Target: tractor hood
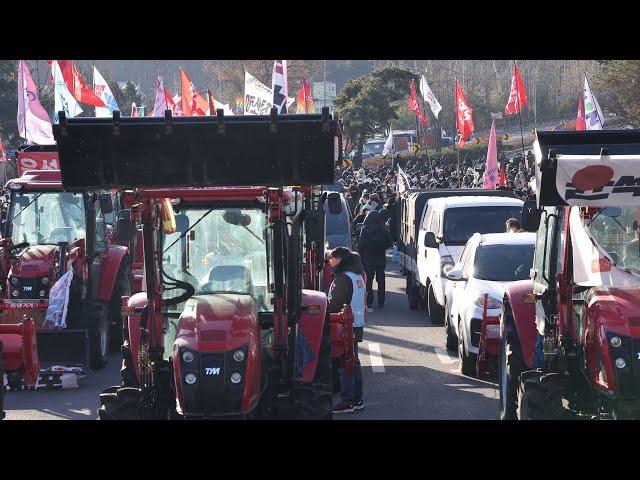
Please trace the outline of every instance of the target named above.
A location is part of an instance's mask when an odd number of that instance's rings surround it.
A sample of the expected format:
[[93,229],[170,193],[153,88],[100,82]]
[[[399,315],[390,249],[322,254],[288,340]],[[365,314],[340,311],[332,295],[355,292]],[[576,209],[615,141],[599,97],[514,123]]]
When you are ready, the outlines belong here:
[[16,259],[12,261],[11,274],[24,278],[42,277],[49,274],[52,266],[59,254],[59,245],[34,245],[24,249],[18,254]]
[[590,316],[594,317],[598,316],[606,329],[622,335],[636,337],[640,337],[640,288],[636,287],[629,287],[625,288],[615,287],[597,287],[591,289],[586,299],[586,303]]
[[[208,295],[197,295],[187,301],[179,320],[177,338],[180,345],[200,352],[213,350],[218,351],[226,351],[247,345],[250,341],[254,331],[253,327],[257,322],[257,310],[254,300],[250,295],[236,294],[210,294]],[[253,339],[253,343],[258,339]]]

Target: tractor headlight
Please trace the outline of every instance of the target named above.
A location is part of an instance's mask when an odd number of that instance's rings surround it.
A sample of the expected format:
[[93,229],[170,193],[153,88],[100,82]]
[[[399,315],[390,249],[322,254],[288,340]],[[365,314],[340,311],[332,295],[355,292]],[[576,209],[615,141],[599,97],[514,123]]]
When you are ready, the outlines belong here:
[[194,353],[188,350],[185,350],[182,355],[182,360],[187,363],[191,363],[195,358],[195,357]]
[[624,358],[616,358],[616,367],[621,368],[623,368],[627,366],[627,362],[624,361]]
[[44,297],[45,295],[45,290],[40,290],[39,293],[40,297]]
[[195,374],[191,373],[187,373],[184,378],[186,383],[190,385],[192,385],[196,382],[197,378]]
[[615,348],[616,348],[620,347],[622,343],[621,338],[617,336],[613,336],[610,340],[610,345]]
[[12,292],[11,291],[13,297],[18,297],[19,295],[19,290],[17,289],[13,289]]
[[[493,309],[498,309],[502,307],[502,302],[490,296],[489,296],[487,300],[487,308],[488,310]],[[479,295],[474,302],[475,305],[481,308],[484,308],[484,295]]]
[[15,286],[19,284],[19,278],[16,276],[12,276],[10,280],[13,285]]
[[240,373],[236,372],[232,374],[230,378],[230,381],[235,384],[239,384],[242,380],[242,376]]
[[49,277],[48,277],[44,276],[46,277],[42,277],[41,281],[44,286],[48,285],[50,281]]
[[233,354],[233,358],[236,362],[240,362],[244,361],[245,357],[245,354],[243,350],[236,350]]

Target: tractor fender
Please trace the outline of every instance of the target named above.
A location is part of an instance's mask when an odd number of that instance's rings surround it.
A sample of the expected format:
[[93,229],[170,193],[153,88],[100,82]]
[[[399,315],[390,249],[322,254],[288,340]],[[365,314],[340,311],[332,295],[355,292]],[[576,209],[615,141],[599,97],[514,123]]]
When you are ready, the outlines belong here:
[[119,270],[124,258],[127,254],[129,248],[118,245],[108,245],[106,255],[103,261],[100,276],[98,295],[98,300],[109,301],[111,297]]
[[300,317],[298,337],[298,354],[296,360],[296,377],[303,382],[312,382],[315,374],[318,363],[323,332],[327,315],[327,298],[324,292],[302,289],[302,312]]
[[[535,320],[535,303],[524,303],[524,296],[533,293],[533,286],[531,280],[522,280],[509,283],[505,290],[504,300],[505,304],[509,303],[513,316],[513,321],[520,345],[522,355],[527,368],[535,368],[536,325]],[[504,316],[500,321],[505,321]],[[502,326],[501,332],[505,330]]]
[[131,359],[135,367],[135,372],[138,382],[140,378],[140,368],[137,361],[140,342],[140,329],[142,310],[148,305],[147,292],[140,292],[130,296],[127,306],[135,308],[136,313],[128,317],[129,346],[131,355]]

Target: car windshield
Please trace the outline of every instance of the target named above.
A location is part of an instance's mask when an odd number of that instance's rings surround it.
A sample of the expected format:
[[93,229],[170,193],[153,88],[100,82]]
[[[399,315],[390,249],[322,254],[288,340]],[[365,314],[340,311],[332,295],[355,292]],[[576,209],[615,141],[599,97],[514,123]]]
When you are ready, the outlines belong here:
[[[251,295],[255,300],[258,311],[272,311],[271,299],[267,286],[267,249],[265,243],[265,216],[260,209],[198,208],[182,208],[176,217],[177,232],[163,237],[163,269],[168,276],[192,284],[196,294],[234,293]],[[183,293],[168,290],[163,297],[168,298],[177,296]]]
[[598,243],[609,255],[616,265],[628,269],[632,272],[640,275],[640,250],[638,225],[640,221],[640,206],[629,206],[625,207],[608,207],[596,214],[591,220],[586,220],[585,225]]
[[60,242],[66,242],[71,243],[86,236],[85,214],[83,197],[82,193],[60,192],[14,192],[11,199],[10,215],[11,227],[11,237],[14,244],[25,242],[33,245],[38,244],[56,244]]
[[522,206],[479,206],[477,207],[462,207],[448,208],[445,212],[444,216],[443,241],[447,244],[453,244],[464,245],[471,236],[476,232],[483,233],[497,233],[504,232],[506,221],[510,218],[514,218],[521,219]]
[[494,281],[511,281],[524,280],[529,278],[530,270],[533,264],[534,244],[505,245],[504,244],[494,245],[479,246],[476,250],[473,269],[473,275],[475,279]]

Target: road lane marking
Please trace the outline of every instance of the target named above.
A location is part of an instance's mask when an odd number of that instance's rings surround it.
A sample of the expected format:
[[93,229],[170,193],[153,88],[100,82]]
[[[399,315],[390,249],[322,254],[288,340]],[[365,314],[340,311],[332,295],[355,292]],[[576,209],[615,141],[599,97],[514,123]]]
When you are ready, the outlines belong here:
[[367,342],[369,352],[370,362],[373,372],[381,373],[385,372],[383,361],[381,356],[380,347],[379,343]]
[[449,353],[446,349],[438,347],[434,347],[434,350],[437,356],[441,363],[448,364],[454,363],[458,361],[458,357],[453,355]]

